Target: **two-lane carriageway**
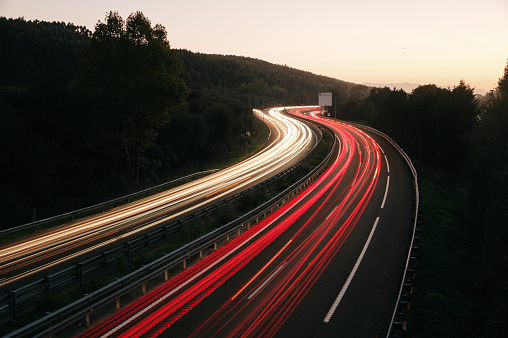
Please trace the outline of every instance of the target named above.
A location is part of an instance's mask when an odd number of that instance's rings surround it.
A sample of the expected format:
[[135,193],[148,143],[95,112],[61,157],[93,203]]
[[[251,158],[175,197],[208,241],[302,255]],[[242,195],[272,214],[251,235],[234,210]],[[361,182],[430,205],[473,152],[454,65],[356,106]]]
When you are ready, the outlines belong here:
[[271,177],[296,163],[310,151],[317,143],[317,134],[315,130],[302,122],[282,114],[277,109],[265,113],[255,109],[254,114],[268,125],[271,132],[269,145],[255,155],[233,166],[195,181],[106,212],[71,223],[0,247],[0,293],[7,292],[28,281],[34,280],[92,255],[110,248],[158,227],[162,226],[215,203],[224,198],[256,184]]
[[246,232],[168,281],[83,333],[83,336],[102,337],[114,336],[135,337],[139,336],[220,337],[243,336],[261,337],[362,336],[386,336],[399,288],[409,241],[412,213],[412,187],[408,171],[401,159],[387,143],[349,125],[321,118],[314,114],[301,115],[296,108],[292,113],[325,125],[332,129],[337,141],[332,165],[320,178],[290,202]]

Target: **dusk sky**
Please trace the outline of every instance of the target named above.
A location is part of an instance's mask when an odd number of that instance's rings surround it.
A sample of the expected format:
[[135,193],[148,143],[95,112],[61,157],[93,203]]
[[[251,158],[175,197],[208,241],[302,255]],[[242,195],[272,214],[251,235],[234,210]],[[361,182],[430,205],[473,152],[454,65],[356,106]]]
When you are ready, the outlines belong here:
[[454,87],[462,79],[471,86],[486,90],[493,89],[502,75],[508,58],[508,0],[427,0],[423,1],[403,0],[313,0],[261,0],[255,1],[229,0],[142,0],[0,0],[0,15],[9,18],[23,17],[27,20],[62,21],[85,26],[93,31],[97,21],[103,20],[108,11],[117,11],[125,19],[138,9],[155,24],[159,23],[166,27],[172,48],[187,49],[195,52],[247,56],[356,83],[399,83],[406,82]]

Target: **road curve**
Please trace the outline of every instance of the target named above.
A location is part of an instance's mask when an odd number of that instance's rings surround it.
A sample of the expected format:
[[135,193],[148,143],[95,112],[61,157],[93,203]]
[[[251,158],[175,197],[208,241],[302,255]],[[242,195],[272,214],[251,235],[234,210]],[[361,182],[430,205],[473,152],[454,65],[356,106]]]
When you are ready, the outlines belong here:
[[29,277],[34,278],[48,273],[53,269],[72,262],[119,242],[124,241],[149,229],[178,218],[214,203],[228,195],[265,180],[295,163],[315,146],[317,136],[305,123],[283,115],[276,111],[266,113],[256,110],[255,115],[269,126],[271,131],[270,144],[257,154],[233,166],[195,181],[109,211],[59,227],[25,239],[0,247],[0,293]]
[[328,126],[333,130],[339,145],[335,151],[335,160],[323,175],[293,200],[248,231],[160,286],[82,334],[87,337],[178,336],[186,337],[263,336],[382,336],[386,334],[400,283],[411,226],[412,188],[407,169],[393,149],[385,142],[349,125],[319,118],[313,113],[304,116],[295,108],[292,113]]

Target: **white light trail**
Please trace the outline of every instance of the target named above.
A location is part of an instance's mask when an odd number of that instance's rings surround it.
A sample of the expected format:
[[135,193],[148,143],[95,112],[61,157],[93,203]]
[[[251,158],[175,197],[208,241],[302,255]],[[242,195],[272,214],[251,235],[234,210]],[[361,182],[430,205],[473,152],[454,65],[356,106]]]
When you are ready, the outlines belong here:
[[[122,231],[121,237],[126,237],[155,226],[190,211],[195,210],[212,201],[220,199],[234,190],[239,191],[253,182],[272,176],[297,157],[309,151],[312,146],[313,132],[305,123],[281,113],[284,108],[270,109],[267,115],[257,110],[253,111],[258,117],[262,115],[264,120],[271,124],[278,135],[276,141],[259,153],[233,166],[197,180],[169,190],[109,211],[67,225],[0,248],[0,274],[25,264],[29,264],[33,260],[40,260],[43,255],[50,255],[56,250],[63,251],[71,245],[79,246],[86,241],[95,241],[99,238],[109,236],[116,232]],[[1,280],[0,287],[27,275],[43,270],[47,264],[40,263],[40,267],[28,269],[23,273]],[[100,243],[94,243],[92,247],[97,250],[115,240],[109,239]],[[76,255],[76,253],[59,258],[60,263]],[[153,222],[146,221],[168,214],[172,215]],[[187,205],[192,205],[184,210],[176,211]],[[89,251],[89,249],[83,249],[79,252]]]

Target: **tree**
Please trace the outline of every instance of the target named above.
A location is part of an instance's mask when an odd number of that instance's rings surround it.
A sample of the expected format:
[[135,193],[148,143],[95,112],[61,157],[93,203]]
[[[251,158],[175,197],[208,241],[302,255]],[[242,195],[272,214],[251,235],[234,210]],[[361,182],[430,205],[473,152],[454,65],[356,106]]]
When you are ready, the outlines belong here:
[[360,110],[361,116],[366,117],[373,126],[390,135],[406,152],[420,160],[425,164],[434,166],[453,171],[461,171],[465,157],[465,151],[464,136],[471,130],[475,117],[479,114],[478,103],[470,86],[461,81],[453,90],[439,88],[434,85],[427,85],[416,88],[409,96],[402,90],[391,90],[387,88],[373,88],[369,96],[364,102]]
[[482,319],[485,324],[483,328],[482,336],[502,336],[508,328],[506,317],[508,310],[508,283],[506,277],[508,273],[508,252],[506,244],[508,240],[508,207],[506,202],[508,198],[508,135],[506,131],[508,127],[508,62],[504,70],[504,75],[499,81],[495,92],[485,106],[484,111],[477,120],[469,138],[469,165],[471,212],[475,226],[478,230],[478,241],[481,252],[481,273],[477,274],[479,280],[478,285],[482,285],[481,294],[483,308]]
[[0,18],[0,65],[0,85],[13,86],[28,86],[38,83],[45,83],[49,82],[67,86],[71,82],[75,75],[80,53],[88,44],[92,33],[84,27],[60,22],[26,21],[22,18],[14,19]]
[[140,161],[143,153],[153,144],[157,137],[156,129],[169,123],[171,109],[182,103],[188,92],[186,85],[179,76],[181,64],[167,39],[167,33],[164,27],[158,24],[152,28],[149,20],[139,11],[130,15],[125,23],[116,11],[106,15],[105,22],[98,22],[89,47],[82,56],[82,62],[73,86],[74,92],[89,105],[96,134],[95,149],[107,153],[119,171],[127,176],[131,185],[139,185]]
[[503,77],[499,79],[498,84],[497,91],[500,95],[501,96],[500,101],[504,101],[505,105],[508,101],[508,61],[506,67],[505,65],[504,73]]

